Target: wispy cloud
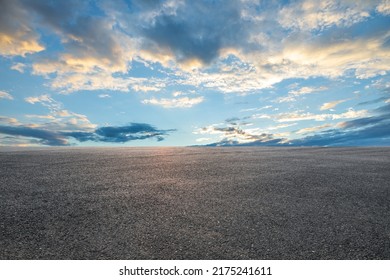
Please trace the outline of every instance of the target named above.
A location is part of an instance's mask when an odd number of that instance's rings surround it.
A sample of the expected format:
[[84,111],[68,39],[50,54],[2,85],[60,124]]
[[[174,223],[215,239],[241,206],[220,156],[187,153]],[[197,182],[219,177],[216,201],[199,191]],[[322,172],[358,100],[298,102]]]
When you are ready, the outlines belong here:
[[320,87],[303,87],[299,89],[290,90],[288,96],[282,97],[276,100],[280,103],[285,102],[289,102],[296,101],[296,97],[304,95],[318,92],[323,91],[329,89],[326,87],[322,86]]
[[357,105],[360,106],[367,105],[376,104],[382,102],[387,102],[385,101],[389,98],[387,97],[382,97],[372,100],[358,103]]
[[98,97],[101,98],[111,98],[111,95],[107,94],[99,94]]
[[296,96],[304,95],[316,92],[327,90],[328,88],[324,86],[320,86],[322,87],[303,87],[297,90],[293,90],[289,91],[289,94]]
[[339,104],[340,104],[349,100],[350,99],[344,99],[342,100],[338,100],[326,103],[323,104],[320,108],[321,111],[327,110],[331,109],[335,107]]
[[20,124],[18,120],[16,118],[12,118],[4,116],[0,116],[0,124],[13,125],[18,125]]
[[375,6],[371,4],[365,4],[361,1],[357,1],[353,2],[333,0],[326,1],[322,1],[318,3],[313,1],[304,0],[302,1],[298,1],[282,8],[279,15],[279,21],[284,28],[292,28],[302,30],[325,29],[334,25],[339,26],[349,26],[357,22],[362,21],[369,17],[369,13],[367,9],[371,10],[375,8]]
[[11,67],[11,69],[17,71],[21,73],[24,73],[25,69],[27,66],[28,65],[19,62],[14,64]]
[[13,100],[13,99],[12,95],[5,91],[0,91],[0,99],[4,99]]
[[203,102],[204,98],[202,96],[193,98],[186,97],[169,99],[167,98],[156,99],[158,98],[147,99],[143,100],[142,103],[147,104],[155,105],[164,107],[165,108],[189,108],[202,102]]
[[61,112],[62,110],[62,104],[54,99],[48,94],[43,94],[43,95],[27,97],[24,99],[27,103],[34,104],[39,104],[49,109],[52,114],[57,114],[57,112]]
[[296,134],[306,134],[310,133],[315,132],[326,129],[332,126],[333,125],[327,124],[323,124],[323,125],[311,127],[304,128],[297,131],[296,130]]
[[26,102],[32,104],[39,104],[49,109],[50,113],[49,115],[27,115],[28,118],[46,120],[49,122],[40,123],[42,122],[36,122],[28,125],[30,126],[43,129],[54,130],[58,130],[71,131],[76,129],[90,131],[98,126],[92,123],[91,123],[87,116],[66,110],[63,107],[62,103],[57,101],[48,94],[44,94],[44,95],[28,97],[24,98]]
[[368,112],[367,110],[362,110],[356,111],[352,109],[349,110],[343,113],[337,114],[319,114],[307,113],[298,111],[289,113],[281,113],[274,116],[275,120],[279,122],[289,122],[298,121],[311,120],[320,121],[331,120],[346,119],[350,119],[367,116]]

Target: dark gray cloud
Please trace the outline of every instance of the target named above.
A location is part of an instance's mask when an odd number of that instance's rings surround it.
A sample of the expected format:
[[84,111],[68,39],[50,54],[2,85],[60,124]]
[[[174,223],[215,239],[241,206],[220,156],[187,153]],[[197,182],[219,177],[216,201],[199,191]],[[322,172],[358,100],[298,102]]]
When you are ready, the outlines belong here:
[[65,146],[70,145],[69,139],[72,138],[80,142],[90,141],[97,142],[124,143],[135,140],[154,139],[158,141],[163,141],[165,136],[166,136],[171,132],[176,131],[174,129],[160,130],[149,124],[141,123],[132,123],[127,126],[111,126],[101,127],[92,132],[82,132],[78,131],[70,132],[52,131],[22,126],[0,126],[0,134],[33,138],[30,142],[35,144],[36,143],[52,146]]
[[21,9],[21,7],[17,1],[7,0],[0,0],[0,32],[4,32],[6,34],[10,34],[17,31],[17,30],[22,27],[19,25],[25,24],[25,21],[18,23],[14,23],[13,20],[14,17],[19,18],[22,20],[26,15],[25,11]]
[[[53,132],[45,130],[23,126],[0,126],[0,133],[2,134],[16,136],[20,136],[38,139],[38,142],[43,145],[56,146],[61,146],[68,145],[68,142],[64,136],[57,132]],[[34,139],[34,144],[36,141]]]
[[245,37],[248,32],[245,26],[245,21],[240,20],[241,16],[240,13],[241,7],[239,1],[203,1],[184,1],[182,5],[177,5],[175,12],[163,8],[164,3],[158,8],[159,14],[151,21],[143,24],[139,31],[141,34],[152,42],[169,50],[174,53],[178,61],[184,61],[188,59],[198,59],[207,64],[217,57],[221,48],[236,45],[244,41]]
[[157,129],[149,124],[141,123],[131,123],[130,125],[117,127],[111,126],[102,127],[97,129],[93,133],[81,132],[76,132],[66,133],[66,135],[74,138],[81,142],[88,141],[100,142],[123,143],[130,141],[137,140],[141,140],[153,138],[157,139],[157,141],[163,141],[165,136],[170,132],[176,131],[172,129],[168,130],[161,130]]
[[21,0],[21,3],[33,13],[34,13],[38,16],[38,20],[43,21],[47,25],[58,30],[59,31],[69,26],[67,22],[73,22],[83,10],[87,7],[88,1],[79,1],[75,0],[61,1],[33,0]]

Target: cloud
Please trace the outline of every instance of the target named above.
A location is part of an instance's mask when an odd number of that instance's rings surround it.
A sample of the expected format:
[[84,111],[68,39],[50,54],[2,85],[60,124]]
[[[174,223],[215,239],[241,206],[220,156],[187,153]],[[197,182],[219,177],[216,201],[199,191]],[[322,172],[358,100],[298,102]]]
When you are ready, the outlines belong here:
[[172,94],[173,97],[176,97],[189,95],[196,94],[196,91],[195,90],[191,90],[189,91],[184,92],[182,91],[174,91]]
[[371,7],[368,5],[364,5],[364,1],[347,1],[329,0],[318,2],[307,0],[292,2],[291,4],[284,7],[280,10],[279,19],[280,24],[285,28],[290,28],[302,30],[308,30],[329,28],[334,25],[339,26],[349,26],[368,18],[370,14],[367,10],[375,8],[375,6]]
[[369,113],[368,112],[367,110],[362,110],[356,111],[352,109],[349,109],[349,110],[343,113],[337,114],[322,114],[304,113],[299,111],[288,113],[283,113],[275,115],[273,118],[279,122],[286,122],[301,121],[308,120],[323,121],[328,120],[347,119],[351,119],[365,116]]
[[20,63],[16,63],[11,66],[11,69],[17,71],[21,73],[24,73],[24,71],[27,66],[28,65],[18,62]]
[[[145,44],[149,43],[153,45],[157,45],[173,54],[178,62],[184,64],[192,61],[196,61],[200,64],[208,64],[218,57],[221,48],[232,44],[245,36],[246,32],[241,19],[240,11],[242,7],[238,1],[215,1],[214,3],[203,1],[173,1],[163,2],[153,10],[155,11],[146,13],[150,16],[145,17],[141,12],[140,18],[142,27],[139,31],[144,37],[148,39]],[[213,18],[208,18],[206,14],[212,14]],[[202,21],[197,20],[202,17]]]
[[49,94],[45,94],[43,95],[37,96],[27,97],[24,99],[27,103],[34,104],[38,103],[48,108],[51,112],[55,112],[60,110],[62,106],[62,104],[53,99]]
[[323,86],[319,87],[303,87],[299,89],[290,90],[288,96],[277,99],[277,102],[281,103],[284,102],[289,102],[296,101],[296,97],[317,92],[323,91],[329,89],[326,87]]
[[101,98],[111,98],[111,95],[107,94],[99,94],[98,97]]
[[0,122],[1,124],[14,125],[18,125],[20,124],[18,120],[16,118],[12,118],[4,116],[0,116]]
[[57,132],[53,132],[46,130],[39,129],[22,126],[0,126],[0,134],[10,135],[15,136],[21,136],[31,138],[38,139],[39,143],[43,145],[57,146],[61,146],[68,145],[68,141],[61,134]]
[[55,102],[49,95],[45,94],[45,95],[36,96],[32,97],[29,97],[25,98],[25,101],[31,104],[40,103],[44,104],[51,103],[55,103]]
[[387,97],[382,97],[372,100],[364,102],[359,103],[357,104],[358,106],[369,105],[379,103],[383,101],[383,102],[387,102],[385,101],[389,98]]
[[306,134],[314,132],[325,129],[326,128],[328,128],[332,126],[329,124],[325,124],[323,125],[317,126],[304,128],[297,131],[296,130],[296,134]]
[[204,98],[202,96],[200,97],[191,98],[187,97],[169,99],[165,98],[157,99],[158,98],[146,99],[141,102],[141,103],[161,106],[165,108],[189,108],[202,102],[203,102]]
[[171,132],[176,130],[171,129],[169,130],[160,130],[149,124],[141,123],[132,123],[128,126],[116,127],[102,127],[95,130],[95,133],[98,137],[98,141],[109,142],[120,142],[122,143],[134,140],[140,140],[152,138],[156,138],[159,142],[160,141],[164,140],[164,136]]
[[[384,118],[360,119],[344,123],[344,128],[325,131],[321,133],[292,141],[292,144],[297,145],[304,145],[311,146],[315,145],[324,146],[353,145],[389,145],[390,135],[390,116],[388,115]],[[354,128],[352,129],[345,129],[347,128]]]
[[[91,3],[71,0],[65,3],[59,2],[53,3],[45,1],[24,1],[23,6],[31,15],[28,25],[35,30],[42,29],[48,34],[57,36],[61,42],[61,51],[51,55],[47,54],[38,57],[32,64],[33,74],[42,75],[50,79],[49,83],[51,87],[69,92],[77,90],[88,89],[110,89],[128,91],[127,87],[115,86],[112,80],[121,80],[114,77],[114,73],[127,73],[129,65],[134,53],[134,43],[130,36],[126,35],[117,28],[116,22],[106,16],[92,15],[89,10],[99,7],[90,7]],[[99,75],[100,81],[94,78]]]
[[339,104],[340,104],[349,100],[350,99],[346,99],[342,100],[338,100],[326,103],[323,104],[320,108],[321,111],[326,110],[327,110],[331,109],[335,107]]
[[34,127],[54,131],[59,130],[66,131],[79,130],[83,130],[90,131],[96,128],[96,125],[90,122],[87,116],[73,112],[63,109],[63,105],[59,102],[54,99],[48,94],[44,94],[44,95],[28,97],[24,98],[26,102],[32,104],[39,104],[49,109],[50,113],[49,115],[27,115],[27,117],[40,120],[49,120],[49,122],[39,123],[41,122],[36,122],[32,124],[29,124],[30,127]]
[[324,124],[319,126],[304,128],[297,131],[296,134],[306,134],[315,132],[315,134],[301,138],[288,138],[289,135],[264,133],[261,129],[252,129],[252,133],[241,130],[236,127],[217,127],[213,126],[205,127],[194,132],[197,134],[223,134],[223,140],[210,144],[210,146],[303,146],[334,146],[357,145],[382,145],[389,146],[390,136],[390,104],[375,109],[371,112],[375,116],[357,118],[353,120],[348,121],[337,124],[336,128],[320,131],[333,126],[330,124]]
[[319,87],[303,87],[297,90],[293,90],[289,91],[289,94],[291,94],[295,96],[297,96],[309,94],[315,92],[323,91],[328,89],[327,87],[323,86]]
[[196,142],[206,142],[212,140],[211,138],[207,138],[201,137],[202,138],[198,138],[197,137]]
[[221,126],[212,125],[198,129],[193,134],[215,134],[219,135],[221,139],[218,143],[211,144],[209,145],[216,146],[231,145],[256,142],[261,143],[274,143],[283,140],[281,139],[274,139],[274,136],[272,134],[261,132],[257,129],[242,129],[237,125],[228,124],[221,127]]
[[367,116],[370,113],[366,110],[356,110],[349,108],[346,112],[338,114],[318,114],[301,111],[302,110],[284,113],[274,114],[254,114],[249,118],[256,119],[271,119],[277,122],[289,122],[302,121],[311,120],[320,121],[331,120],[346,119],[350,119]]
[[127,126],[109,126],[101,127],[92,132],[74,131],[53,131],[45,129],[27,127],[23,125],[15,126],[4,126],[0,125],[0,134],[25,137],[29,139],[32,138],[28,143],[55,146],[67,146],[71,144],[70,139],[73,139],[79,142],[91,141],[96,142],[123,143],[136,140],[155,139],[158,141],[163,141],[165,136],[174,131],[173,129],[165,130],[160,130],[148,124],[142,123],[132,123]]
[[236,125],[240,120],[240,118],[236,117],[231,117],[233,118],[229,118],[224,121],[227,123],[231,123],[229,124]]
[[[63,93],[83,90],[158,91],[168,86],[194,86],[201,90],[214,90],[224,93],[246,94],[270,87],[286,79],[315,77],[338,78],[348,73],[362,80],[385,74],[390,70],[388,41],[390,37],[387,26],[373,15],[380,13],[384,16],[388,15],[388,1],[349,1],[327,0],[317,4],[312,1],[294,1],[286,3],[259,1],[199,1],[177,0],[144,2],[140,1],[103,1],[95,2],[74,0],[63,2],[37,1],[1,0],[0,33],[3,39],[0,44],[0,55],[24,55],[41,51],[31,59],[32,73],[46,77],[48,86]],[[148,80],[132,77],[131,68],[136,61],[142,63],[156,75]],[[59,42],[60,48],[45,50],[39,41],[40,33]],[[283,102],[291,101],[301,94],[297,92],[279,100]],[[22,71],[24,67],[13,65],[13,69]],[[166,75],[168,82],[160,78],[162,73]]]
[[267,131],[272,130],[277,130],[293,126],[297,125],[297,123],[293,123],[291,124],[281,124],[274,126],[267,127],[265,130]]
[[51,115],[24,115],[28,118],[31,118],[35,119],[33,118],[42,119],[48,119],[52,120],[56,118],[55,117]]
[[384,14],[385,15],[389,15],[390,13],[390,1],[388,0],[382,0],[382,2],[377,6],[376,10],[380,13]]
[[60,2],[53,6],[50,2],[42,1],[27,1],[26,5],[32,14],[37,16],[36,24],[58,34],[61,38],[65,49],[64,53],[60,55],[58,61],[62,68],[58,71],[68,72],[94,72],[98,67],[101,70],[116,72],[125,72],[127,68],[128,55],[132,53],[129,38],[125,37],[114,28],[114,23],[107,18],[88,15],[88,3],[72,0],[65,3]]
[[39,36],[35,29],[31,24],[31,15],[28,9],[18,0],[0,0],[0,4],[1,8],[0,13],[0,55],[7,56],[18,56],[16,55],[24,56],[28,54],[39,52],[46,48],[39,42]]
[[4,99],[13,100],[12,94],[11,96],[9,93],[8,93],[4,91],[0,91],[0,99]]

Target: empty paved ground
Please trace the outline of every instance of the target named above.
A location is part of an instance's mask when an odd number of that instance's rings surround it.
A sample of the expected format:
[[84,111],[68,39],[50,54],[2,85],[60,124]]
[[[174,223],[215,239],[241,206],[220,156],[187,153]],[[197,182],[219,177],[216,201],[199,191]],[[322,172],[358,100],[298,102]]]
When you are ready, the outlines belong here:
[[241,148],[77,148],[7,151],[0,151],[0,259],[390,259],[390,148]]

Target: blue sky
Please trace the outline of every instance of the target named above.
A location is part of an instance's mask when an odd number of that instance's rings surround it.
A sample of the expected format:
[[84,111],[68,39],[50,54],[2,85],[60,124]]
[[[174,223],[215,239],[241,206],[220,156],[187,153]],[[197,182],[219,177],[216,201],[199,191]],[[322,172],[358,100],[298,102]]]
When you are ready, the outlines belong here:
[[136,146],[239,145],[328,146],[359,145],[386,146],[390,145],[390,0],[269,1],[254,0],[226,1],[189,1],[181,0],[159,1],[82,1],[0,0],[0,146]]

